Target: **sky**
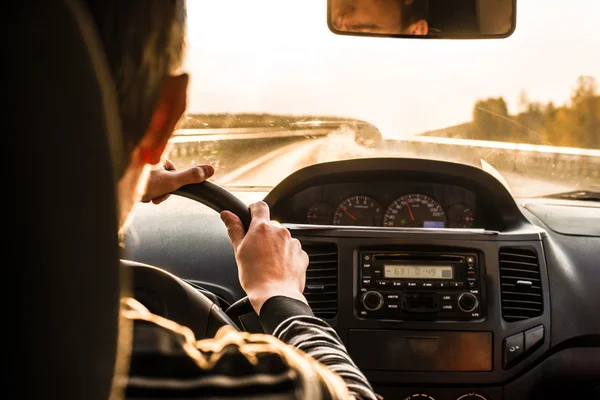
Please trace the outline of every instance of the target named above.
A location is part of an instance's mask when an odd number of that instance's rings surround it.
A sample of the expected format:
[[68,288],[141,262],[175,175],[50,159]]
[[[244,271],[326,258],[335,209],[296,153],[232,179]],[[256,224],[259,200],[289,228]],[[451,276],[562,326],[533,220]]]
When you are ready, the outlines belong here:
[[518,112],[520,93],[525,90],[529,100],[562,104],[568,101],[578,76],[583,75],[593,76],[600,82],[600,0],[517,0],[517,28],[510,38],[482,40],[429,40],[340,36],[329,31],[326,19],[327,0],[188,0],[188,46],[184,68],[191,76],[187,111],[192,113],[251,112],[261,113],[335,115],[366,120],[377,126],[385,137],[404,137],[469,121],[475,101],[482,98],[504,96],[511,113]]

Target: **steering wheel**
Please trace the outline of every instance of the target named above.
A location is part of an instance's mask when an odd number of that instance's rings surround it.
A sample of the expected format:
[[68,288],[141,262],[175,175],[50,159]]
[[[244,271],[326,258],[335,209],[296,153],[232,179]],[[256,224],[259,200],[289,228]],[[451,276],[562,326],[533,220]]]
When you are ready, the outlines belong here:
[[[219,213],[225,210],[229,211],[236,215],[241,221],[246,232],[248,231],[250,225],[251,219],[250,211],[245,203],[225,189],[209,181],[205,181],[198,184],[191,184],[185,185],[171,193],[197,201],[205,205]],[[234,303],[225,311],[228,316],[233,319],[253,311],[251,304],[247,296],[245,296]]]
[[[218,300],[216,296],[207,291],[203,291],[180,278],[161,269],[145,264],[122,259],[121,264],[131,275],[133,282],[133,296],[153,313],[170,319],[192,329],[197,339],[208,337],[213,337],[217,330],[224,325],[230,325],[236,329],[241,330],[234,321],[241,315],[254,312],[247,296],[235,302],[224,311],[217,304]],[[220,213],[225,210],[230,211],[239,217],[246,231],[250,226],[251,217],[248,207],[239,199],[226,190],[215,184],[206,181],[201,183],[186,185],[171,193],[197,201]]]

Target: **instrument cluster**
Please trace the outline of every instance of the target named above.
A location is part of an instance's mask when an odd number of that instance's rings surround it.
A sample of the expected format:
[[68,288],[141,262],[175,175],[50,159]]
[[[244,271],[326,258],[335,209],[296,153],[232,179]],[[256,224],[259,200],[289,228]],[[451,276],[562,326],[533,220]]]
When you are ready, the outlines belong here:
[[297,194],[292,199],[294,215],[286,221],[291,222],[320,225],[404,227],[429,228],[476,228],[475,209],[475,196],[466,189],[451,185],[404,182],[372,183],[342,184],[330,184],[311,188]]

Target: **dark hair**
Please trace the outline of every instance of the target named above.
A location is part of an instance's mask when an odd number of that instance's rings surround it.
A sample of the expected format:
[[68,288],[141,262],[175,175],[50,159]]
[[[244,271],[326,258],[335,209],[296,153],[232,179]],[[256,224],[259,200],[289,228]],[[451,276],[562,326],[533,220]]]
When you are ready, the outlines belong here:
[[185,45],[186,15],[185,0],[85,0],[105,49],[107,59],[116,87],[126,155],[132,151],[144,134],[150,122],[164,79],[181,66]]
[[423,19],[427,20],[428,13],[429,9],[429,0],[397,0],[401,2],[401,27],[403,30],[407,28],[412,24],[417,21]]

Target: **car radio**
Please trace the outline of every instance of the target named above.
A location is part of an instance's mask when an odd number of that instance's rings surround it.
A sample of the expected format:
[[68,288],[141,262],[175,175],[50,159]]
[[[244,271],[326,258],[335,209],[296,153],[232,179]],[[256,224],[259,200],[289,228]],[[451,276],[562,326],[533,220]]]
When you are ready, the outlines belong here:
[[397,251],[381,252],[359,251],[359,265],[360,269],[358,286],[357,307],[359,316],[364,318],[400,320],[473,320],[482,318],[484,309],[481,298],[480,275],[480,266],[477,253],[431,252],[401,252]]

